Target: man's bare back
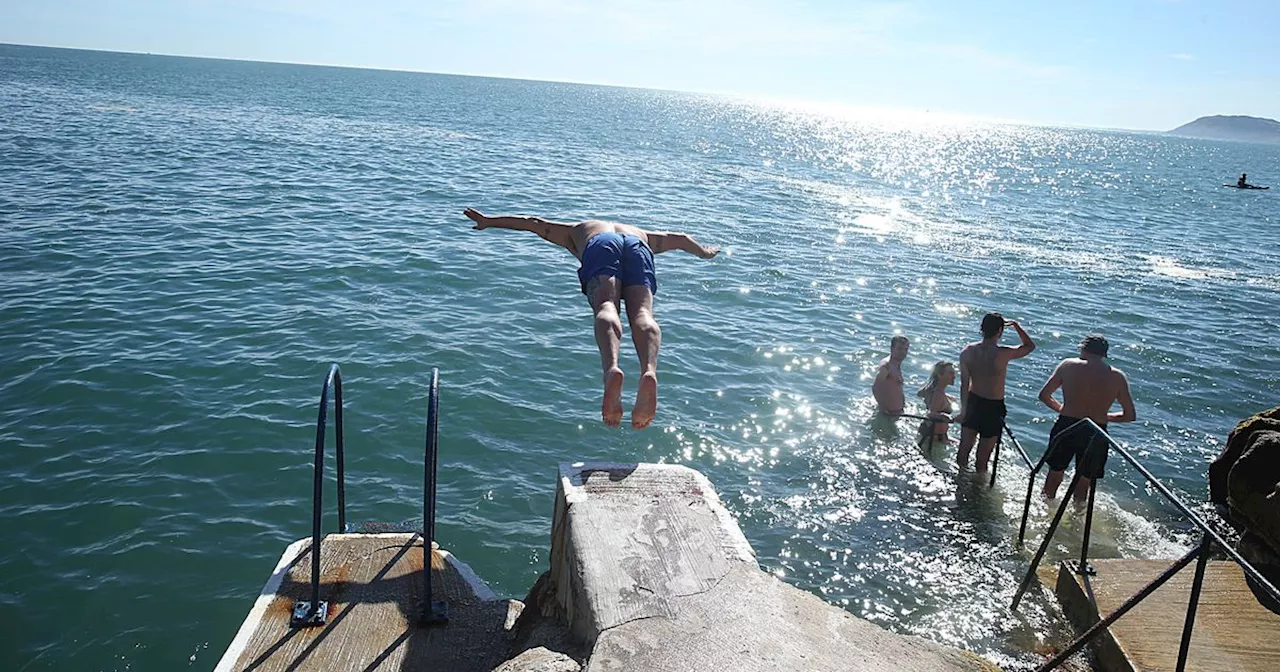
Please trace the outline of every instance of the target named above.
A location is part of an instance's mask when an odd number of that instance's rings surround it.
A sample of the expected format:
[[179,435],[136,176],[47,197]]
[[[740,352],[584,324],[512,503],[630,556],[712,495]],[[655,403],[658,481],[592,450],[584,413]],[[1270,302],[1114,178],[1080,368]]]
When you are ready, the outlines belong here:
[[1057,374],[1061,379],[1063,401],[1060,414],[1074,418],[1090,418],[1101,425],[1108,424],[1110,408],[1121,394],[1122,388],[1127,388],[1127,380],[1124,374],[1099,358],[1091,361],[1078,358],[1069,358],[1059,364]]
[[1016,349],[992,343],[980,341],[967,345],[960,354],[961,367],[967,370],[968,382],[968,392],[975,393],[988,399],[1003,399],[1005,394],[1005,383],[1010,359],[1006,353],[1003,357],[1001,350],[1011,351]]

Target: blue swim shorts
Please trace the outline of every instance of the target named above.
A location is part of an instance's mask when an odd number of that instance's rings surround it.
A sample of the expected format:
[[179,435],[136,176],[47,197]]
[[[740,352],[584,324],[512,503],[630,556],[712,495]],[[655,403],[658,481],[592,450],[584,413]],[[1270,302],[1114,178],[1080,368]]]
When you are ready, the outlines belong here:
[[601,232],[590,238],[582,255],[581,266],[578,273],[583,294],[587,294],[587,284],[593,277],[604,276],[619,278],[622,287],[641,285],[648,287],[651,293],[656,295],[658,288],[652,251],[635,235]]

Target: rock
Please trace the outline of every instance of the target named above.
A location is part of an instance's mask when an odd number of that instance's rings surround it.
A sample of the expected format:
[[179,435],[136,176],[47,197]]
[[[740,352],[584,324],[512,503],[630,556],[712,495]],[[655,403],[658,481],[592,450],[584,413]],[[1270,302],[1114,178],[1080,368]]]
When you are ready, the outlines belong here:
[[[1244,558],[1275,585],[1280,577],[1280,554],[1274,551],[1252,534],[1245,534],[1236,545],[1237,549]],[[1261,605],[1280,616],[1280,603],[1254,580],[1246,574],[1245,578],[1248,586]]]
[[1280,431],[1263,430],[1250,433],[1239,458],[1229,473],[1227,486],[1228,494],[1227,499],[1233,521],[1238,525],[1253,533],[1274,550],[1280,550]]
[[1210,502],[1225,505],[1227,501],[1227,486],[1228,474],[1242,454],[1253,433],[1261,430],[1280,431],[1280,406],[1266,411],[1262,412],[1240,422],[1228,436],[1227,444],[1220,456],[1213,461],[1209,468]]
[[495,672],[581,672],[581,665],[572,658],[562,653],[546,649],[541,647],[537,647],[523,652],[515,658],[507,661],[492,671]]
[[514,660],[531,650],[540,649],[558,654],[579,664],[587,656],[582,643],[572,635],[555,599],[555,586],[549,572],[541,575],[535,582],[524,602],[525,607],[513,627],[513,641],[507,657]]
[[[1239,423],[1230,434],[1224,452],[1209,466],[1210,498],[1213,503],[1227,505],[1231,523],[1245,533],[1235,547],[1243,557],[1274,585],[1280,586],[1280,406],[1253,416]],[[1254,581],[1250,579],[1249,586],[1262,605],[1280,614],[1280,604]]]

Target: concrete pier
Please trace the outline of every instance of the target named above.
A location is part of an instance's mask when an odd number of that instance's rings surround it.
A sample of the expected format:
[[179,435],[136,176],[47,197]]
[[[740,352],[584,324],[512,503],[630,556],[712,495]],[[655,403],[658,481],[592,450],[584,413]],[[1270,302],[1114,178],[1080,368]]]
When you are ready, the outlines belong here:
[[396,534],[336,534],[325,536],[321,545],[321,599],[330,602],[329,620],[325,626],[294,629],[289,623],[294,600],[310,600],[310,538],[297,541],[286,550],[240,630],[216,668],[216,672],[290,670],[456,670],[462,672],[490,672],[507,658],[510,627],[524,605],[517,601],[497,599],[468,567],[443,550],[432,549],[433,595],[448,602],[450,622],[445,626],[426,628],[416,625],[417,610],[421,608],[423,559],[422,538],[416,534]]
[[[1280,617],[1261,606],[1246,585],[1241,568],[1231,561],[1212,561],[1207,564],[1186,669],[1199,671],[1274,672],[1280,669]],[[1094,639],[1099,668],[1107,672],[1151,672],[1175,669],[1194,573],[1194,564],[1185,568]],[[1042,574],[1041,579],[1054,587],[1064,611],[1080,632],[1112,612],[1171,565],[1173,560],[1095,559],[1090,561],[1097,571],[1096,577],[1079,576],[1064,564],[1058,567],[1056,582]]]
[[971,654],[913,637],[895,634],[833,606],[760,570],[749,544],[705,477],[690,468],[673,465],[576,464],[561,467],[553,531],[550,580],[554,585],[554,605],[542,605],[542,613],[555,612],[588,647],[586,672],[621,670],[687,672],[693,670],[771,671],[776,670],[891,670],[902,671],[995,670],[995,666]]
[[295,601],[310,599],[310,538],[288,547],[216,670],[448,670],[462,672],[635,672],[893,670],[899,672],[966,672],[998,669],[978,656],[913,637],[894,634],[761,571],[749,544],[705,477],[683,466],[580,464],[560,467],[552,528],[551,564],[524,602],[496,599],[468,567],[442,550],[432,549],[430,566],[438,595],[448,602],[450,623],[435,628],[418,625],[424,567],[421,538],[411,534],[336,534],[325,537],[321,546],[321,599],[331,602],[328,623],[314,628],[290,628],[290,612]]

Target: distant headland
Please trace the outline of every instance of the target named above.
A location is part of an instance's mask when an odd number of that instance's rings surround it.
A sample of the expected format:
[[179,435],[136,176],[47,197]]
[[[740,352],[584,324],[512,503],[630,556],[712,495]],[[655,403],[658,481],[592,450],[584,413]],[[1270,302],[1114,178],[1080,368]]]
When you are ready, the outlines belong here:
[[1203,117],[1167,132],[1174,135],[1199,138],[1234,140],[1252,142],[1280,143],[1280,122],[1270,119],[1239,115],[1233,116],[1216,115]]

